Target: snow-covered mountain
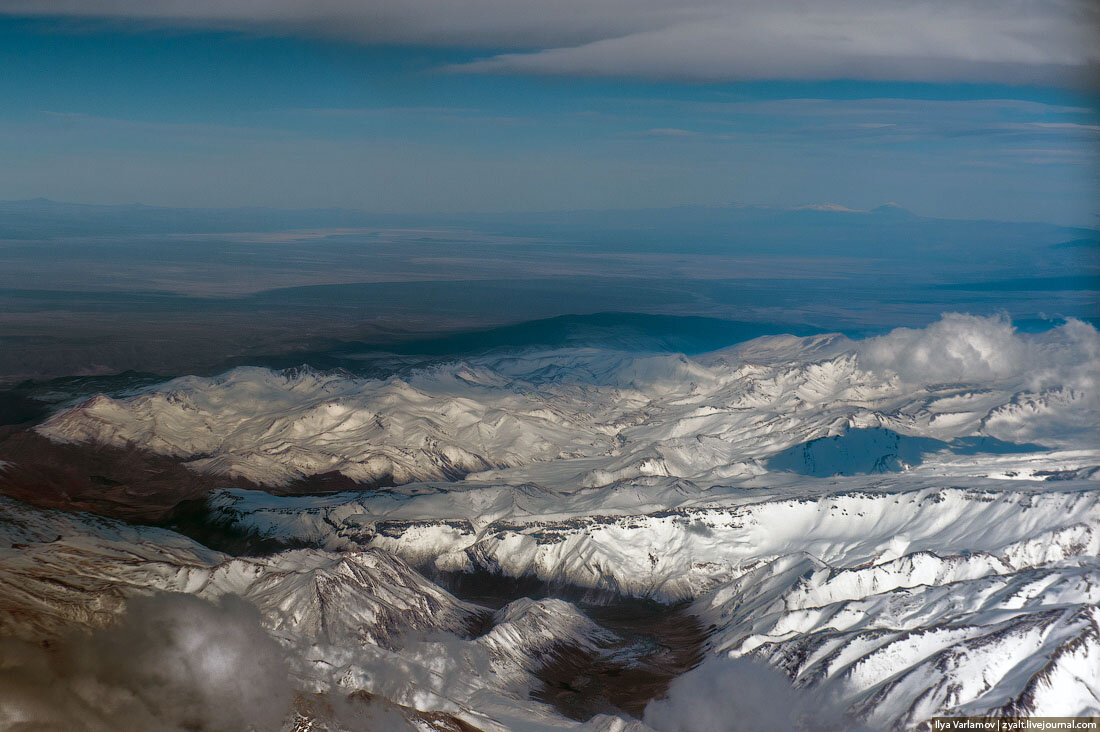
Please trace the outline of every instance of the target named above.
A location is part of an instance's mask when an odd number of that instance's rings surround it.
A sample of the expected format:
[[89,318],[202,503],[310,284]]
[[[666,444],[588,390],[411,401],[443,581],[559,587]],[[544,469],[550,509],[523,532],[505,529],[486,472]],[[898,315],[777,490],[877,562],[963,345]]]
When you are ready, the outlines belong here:
[[480,729],[569,729],[581,723],[531,699],[547,666],[571,654],[595,658],[640,652],[564,598],[519,599],[494,612],[458,599],[427,578],[465,572],[481,577],[528,578],[615,595],[684,603],[707,631],[704,665],[677,680],[641,721],[597,715],[587,729],[692,729],[669,717],[698,712],[698,720],[736,720],[737,687],[714,693],[713,680],[737,677],[751,691],[753,669],[776,669],[792,698],[823,700],[848,725],[912,730],[932,716],[946,714],[1100,715],[1100,335],[1076,320],[1041,334],[1018,333],[1005,319],[950,315],[927,327],[854,342],[841,336],[769,337],[694,358],[579,349],[490,355],[369,381],[343,373],[241,369],[210,379],[187,376],[118,400],[100,396],[54,415],[38,429],[53,440],[135,446],[184,459],[192,468],[274,485],[329,472],[393,486],[338,494],[282,497],[255,490],[217,490],[207,499],[208,519],[236,531],[301,547],[261,558],[232,558],[165,531],[38,511],[7,501],[0,547],[0,632],[29,639],[56,638],[67,626],[107,626],[131,598],[157,590],[219,601],[232,594],[256,604],[262,629],[288,652],[298,688],[369,694],[407,722],[442,715]]
[[[687,491],[683,484],[653,485],[649,502],[627,510],[623,492],[604,489],[548,498],[511,487],[484,488],[455,494],[274,498],[252,492],[224,493],[213,500],[217,510],[261,534],[316,541],[334,548],[379,547],[439,570],[504,572],[670,600],[692,599],[692,609],[711,630],[711,653],[762,660],[783,670],[800,688],[823,689],[874,728],[911,728],[942,713],[1098,714],[1100,640],[1097,607],[1100,602],[1100,488],[1092,481],[1031,482],[984,480],[972,488],[941,488],[933,477],[877,476],[835,482],[821,481],[795,497],[796,489]],[[453,517],[495,506],[497,518],[482,525]],[[447,522],[430,519],[446,499],[454,507]]]
[[[174,674],[170,694],[202,696],[207,674],[213,671],[244,686],[265,676],[250,664],[265,632],[279,643],[278,658],[293,681],[283,697],[266,700],[267,705],[283,708],[284,729],[343,729],[339,707],[346,694],[374,695],[403,710],[396,723],[410,722],[413,729],[564,729],[582,726],[527,698],[538,682],[533,673],[562,647],[599,652],[609,633],[562,600],[519,600],[496,612],[459,601],[388,552],[371,549],[360,552],[289,551],[265,558],[235,558],[215,552],[173,532],[125,525],[111,520],[40,510],[0,497],[0,645],[6,657],[0,672],[0,729],[17,728],[24,713],[37,720],[44,690],[25,688],[14,677],[66,657],[86,642],[72,631],[99,631],[113,644],[127,644],[135,621],[126,619],[126,606],[152,596],[174,604],[181,595],[215,602],[239,596],[258,609],[259,628],[240,627],[240,618],[216,613],[199,604],[139,606],[165,636],[141,652],[171,664],[183,652],[185,668]],[[92,719],[59,718],[58,724],[73,729],[146,729],[127,716],[134,712],[109,696],[135,694],[137,680],[97,678],[105,671],[95,665],[83,679],[79,668],[49,682],[73,685],[73,695],[94,694],[81,711]],[[225,648],[224,629],[202,621],[233,622],[230,632],[261,633],[241,648]],[[327,693],[320,716],[303,715],[302,693]],[[172,637],[182,614],[203,616],[195,628],[184,623],[182,639]],[[59,659],[51,659],[38,644],[46,642],[60,651]],[[97,714],[118,714],[108,726],[95,724]],[[216,656],[207,660],[193,654],[208,647]],[[597,719],[585,729],[602,729]]]
[[461,632],[476,623],[479,610],[452,597],[390,553],[378,550],[335,554],[314,550],[290,551],[264,558],[235,558],[212,551],[173,532],[120,525],[111,521],[38,512],[8,499],[1,499],[4,508],[2,561],[0,565],[0,582],[5,588],[0,615],[0,633],[35,638],[74,623],[98,627],[108,624],[127,598],[156,591],[186,593],[213,600],[230,593],[252,601],[264,610],[266,623],[274,630],[284,629],[311,642],[389,644],[402,633],[430,630]]
[[472,477],[476,480],[529,480],[542,484],[597,486],[644,476],[674,476],[710,484],[754,477],[766,471],[761,462],[784,450],[854,428],[882,428],[908,436],[944,440],[979,435],[1010,442],[1034,442],[1053,447],[1094,447],[1100,410],[1095,384],[1100,372],[1100,338],[1094,328],[1076,320],[1039,335],[1017,334],[1006,320],[953,315],[919,331],[900,329],[880,338],[854,342],[840,336],[762,338],[693,360],[680,355],[639,355],[583,349],[503,355],[445,364],[382,380],[358,379],[346,374],[240,368],[215,378],[183,377],[122,400],[99,396],[53,416],[38,431],[54,440],[137,446],[186,459],[192,468],[276,485],[306,476],[336,472],[358,481],[404,483]]
[[[762,661],[784,671],[798,688],[825,694],[874,729],[911,729],[935,713],[1096,714],[1100,645],[1096,610],[1100,597],[1100,489],[1081,481],[964,489],[889,487],[865,479],[863,489],[784,498],[759,492],[685,492],[672,487],[663,494],[676,508],[633,512],[593,504],[581,495],[563,496],[555,513],[533,512],[534,502],[476,531],[461,532],[458,520],[372,520],[368,497],[278,498],[251,491],[220,496],[240,523],[290,538],[325,538],[342,550],[292,550],[264,558],[236,560],[166,531],[129,527],[99,519],[59,518],[7,501],[0,611],[2,633],[32,639],[55,637],[70,625],[106,626],[131,597],[167,590],[215,600],[230,592],[257,604],[264,628],[291,650],[299,683],[320,689],[368,690],[410,710],[451,714],[484,728],[544,729],[567,726],[567,720],[528,700],[538,670],[562,647],[599,654],[608,634],[564,600],[516,601],[493,616],[455,599],[410,568],[395,552],[444,568],[486,569],[692,601],[691,610],[709,628],[708,655]],[[388,498],[390,514],[410,514],[425,497]],[[450,634],[415,640],[424,631]],[[453,505],[471,496],[450,496]]]

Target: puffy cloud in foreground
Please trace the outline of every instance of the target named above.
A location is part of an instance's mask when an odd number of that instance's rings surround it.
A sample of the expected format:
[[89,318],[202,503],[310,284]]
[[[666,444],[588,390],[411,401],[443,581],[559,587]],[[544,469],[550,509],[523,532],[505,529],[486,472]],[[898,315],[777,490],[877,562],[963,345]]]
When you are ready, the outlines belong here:
[[743,658],[710,657],[693,670],[673,680],[666,696],[647,705],[644,716],[645,723],[659,732],[697,732],[701,730],[716,732],[767,732],[771,730],[803,730],[807,732],[866,729],[846,717],[837,706],[817,693],[796,690],[784,676],[768,667]]
[[291,710],[294,694],[288,660],[282,648],[261,628],[257,608],[238,598],[226,595],[217,605],[186,595],[169,594],[131,600],[119,623],[89,635],[76,635],[51,644],[49,648],[11,639],[0,639],[0,729],[13,732],[60,728],[74,732],[134,732],[147,730],[225,732],[280,729]]

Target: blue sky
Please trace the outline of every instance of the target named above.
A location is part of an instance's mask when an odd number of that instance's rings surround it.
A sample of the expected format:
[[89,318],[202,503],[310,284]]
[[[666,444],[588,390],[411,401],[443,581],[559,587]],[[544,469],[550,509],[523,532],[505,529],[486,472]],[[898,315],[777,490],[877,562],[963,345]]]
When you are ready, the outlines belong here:
[[[695,44],[683,23],[657,19],[653,28],[619,28],[637,21],[608,13],[606,39],[600,38],[602,15],[580,30],[561,23],[471,23],[464,31],[400,18],[367,33],[325,18],[136,17],[126,0],[105,1],[98,17],[73,16],[69,3],[25,0],[29,14],[0,16],[0,157],[0,200],[43,196],[68,201],[196,206],[350,207],[387,212],[487,211],[622,208],[733,202],[792,206],[830,202],[861,209],[892,201],[925,215],[1098,225],[1100,116],[1096,87],[1077,82],[1070,71],[1093,60],[1062,57],[1036,42],[1022,50],[991,44],[981,65],[928,55],[914,68],[887,57],[848,58],[817,47],[742,59],[703,42],[726,31],[707,29]],[[938,25],[914,40],[939,49]],[[817,67],[847,79],[815,80]],[[845,42],[878,47],[857,33]]]

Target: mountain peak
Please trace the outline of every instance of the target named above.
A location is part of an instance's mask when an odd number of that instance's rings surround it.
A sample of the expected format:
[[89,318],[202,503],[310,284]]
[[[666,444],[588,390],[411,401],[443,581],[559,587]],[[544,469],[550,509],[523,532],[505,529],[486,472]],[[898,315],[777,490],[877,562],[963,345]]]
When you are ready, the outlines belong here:
[[815,203],[796,207],[795,210],[803,210],[820,211],[854,213],[865,213],[862,210],[850,208],[841,204],[826,202],[824,203]]
[[895,202],[888,202],[871,210],[873,214],[883,214],[901,217],[915,217],[916,215],[907,209]]

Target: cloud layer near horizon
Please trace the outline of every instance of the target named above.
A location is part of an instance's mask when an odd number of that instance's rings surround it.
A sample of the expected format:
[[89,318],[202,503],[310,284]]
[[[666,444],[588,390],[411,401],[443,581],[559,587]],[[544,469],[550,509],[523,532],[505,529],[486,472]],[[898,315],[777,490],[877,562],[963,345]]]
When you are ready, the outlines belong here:
[[497,54],[448,68],[461,72],[602,75],[706,80],[835,79],[1073,84],[1094,83],[1100,60],[1100,7],[1089,0],[1038,0],[1026,3],[973,0],[945,3],[934,0],[772,0],[688,0],[676,3],[660,0],[466,0],[458,4],[444,0],[321,0],[309,3],[286,0],[9,0],[0,11],[7,14],[116,19],[151,24],[339,37],[365,43],[423,44],[487,49]]

